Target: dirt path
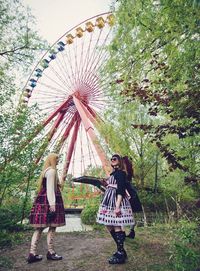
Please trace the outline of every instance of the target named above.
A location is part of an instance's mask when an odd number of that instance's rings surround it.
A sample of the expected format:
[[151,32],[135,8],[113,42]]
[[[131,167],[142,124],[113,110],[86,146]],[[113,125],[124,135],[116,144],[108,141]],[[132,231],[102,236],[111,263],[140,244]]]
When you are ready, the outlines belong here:
[[154,239],[148,230],[138,230],[136,240],[126,239],[126,248],[129,257],[127,262],[122,265],[109,265],[107,260],[111,254],[115,251],[115,247],[114,243],[110,237],[105,231],[101,232],[95,231],[89,232],[57,233],[56,238],[55,245],[57,253],[63,256],[63,260],[57,262],[51,261],[47,261],[45,257],[46,249],[46,234],[44,234],[38,248],[38,253],[44,256],[43,261],[31,264],[26,263],[27,254],[29,249],[31,234],[31,232],[26,236],[23,243],[15,246],[10,249],[1,250],[1,258],[0,271],[10,271],[14,270],[23,271],[27,270],[34,271],[113,271],[135,271],[133,270],[142,271],[174,271],[169,266],[168,257],[168,245],[162,233],[155,233]]

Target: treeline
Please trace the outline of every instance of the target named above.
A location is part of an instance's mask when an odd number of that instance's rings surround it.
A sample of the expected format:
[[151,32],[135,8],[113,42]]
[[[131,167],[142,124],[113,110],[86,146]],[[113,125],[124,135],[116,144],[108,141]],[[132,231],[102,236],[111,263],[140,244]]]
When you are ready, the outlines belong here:
[[200,202],[199,196],[200,192],[199,185],[200,169],[199,164],[200,160],[199,143],[200,120],[199,63],[200,52],[199,41],[199,28],[200,24],[199,17],[200,7],[198,1],[143,1],[119,0],[113,6],[116,20],[113,39],[109,47],[110,56],[107,64],[107,68],[103,73],[109,82],[108,95],[109,106],[105,114],[105,123],[101,126],[101,131],[109,146],[110,152],[114,151],[131,157],[133,162],[135,174],[134,183],[141,191],[145,202],[150,208],[156,211],[162,209],[175,211],[178,217],[184,214],[197,215]]
[[38,172],[38,170],[35,165],[35,160],[41,149],[42,143],[37,137],[32,141],[35,131],[39,126],[39,118],[37,121],[37,108],[26,108],[19,105],[21,93],[34,62],[45,48],[48,44],[39,37],[35,28],[35,19],[31,14],[30,10],[24,7],[19,0],[15,1],[9,0],[4,1],[0,0],[0,30],[1,34],[0,41],[0,105],[0,176],[0,241],[1,245],[12,243],[12,236],[8,233],[23,228],[20,224],[27,215],[30,210],[30,203],[34,194]]

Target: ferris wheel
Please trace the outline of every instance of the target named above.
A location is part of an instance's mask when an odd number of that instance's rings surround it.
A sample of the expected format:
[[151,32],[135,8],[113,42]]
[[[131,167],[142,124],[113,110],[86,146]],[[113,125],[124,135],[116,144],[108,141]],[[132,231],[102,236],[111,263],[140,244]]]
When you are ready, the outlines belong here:
[[37,106],[41,120],[41,128],[37,130],[35,136],[40,136],[46,140],[43,151],[56,151],[63,155],[62,175],[64,179],[67,173],[76,176],[81,176],[89,167],[102,165],[106,173],[109,173],[107,157],[99,142],[99,136],[96,124],[101,118],[101,112],[105,109],[106,103],[106,91],[109,86],[109,80],[105,73],[103,73],[106,62],[109,56],[107,47],[110,43],[112,36],[112,27],[114,24],[114,18],[113,14],[109,12],[95,16],[77,25],[68,31],[53,44],[49,50],[45,53],[37,64],[30,76],[25,86],[21,103],[24,106]]

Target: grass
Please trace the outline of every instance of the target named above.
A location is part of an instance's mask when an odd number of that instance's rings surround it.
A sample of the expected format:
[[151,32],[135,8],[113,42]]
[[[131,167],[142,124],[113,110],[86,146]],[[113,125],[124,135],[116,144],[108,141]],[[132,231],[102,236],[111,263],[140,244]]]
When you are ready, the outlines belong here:
[[[57,271],[66,270],[76,270],[83,271],[87,270],[94,271],[170,271],[177,271],[173,264],[174,259],[172,256],[172,245],[175,239],[176,227],[164,224],[157,224],[156,226],[142,227],[135,228],[136,234],[135,240],[127,238],[126,237],[125,246],[128,256],[128,261],[123,265],[108,265],[107,260],[112,254],[115,251],[116,247],[109,234],[104,227],[98,227],[95,231],[66,233],[57,233],[58,235],[59,244],[62,248],[63,252],[66,251],[70,243],[67,242],[73,242],[70,246],[70,252],[72,256],[67,260],[71,269],[67,269],[63,262]],[[8,256],[3,253],[0,262],[0,269],[9,270],[12,268],[12,263]],[[21,236],[19,240],[15,239],[17,243],[15,248],[16,252],[20,243],[22,243],[22,237],[23,237],[23,242],[30,242],[30,237],[33,232],[25,232],[23,236]],[[46,246],[46,237],[43,235],[43,241]],[[12,250],[9,250],[10,255],[12,256]],[[23,264],[21,270],[25,270]],[[84,248],[80,250],[79,245]],[[66,258],[69,256],[66,253]],[[129,228],[125,230],[128,232]],[[78,251],[79,256],[76,255]]]
[[3,268],[5,268],[9,270],[11,269],[13,265],[13,261],[7,257],[1,256],[0,261],[0,270]]

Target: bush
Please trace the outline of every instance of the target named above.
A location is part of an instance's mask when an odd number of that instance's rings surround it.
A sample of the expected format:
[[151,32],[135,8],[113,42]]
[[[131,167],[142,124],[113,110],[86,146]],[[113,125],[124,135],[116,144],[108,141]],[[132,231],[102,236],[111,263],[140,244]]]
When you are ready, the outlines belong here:
[[[18,203],[19,204],[14,203],[10,204],[5,207],[1,207],[0,210],[0,246],[1,248],[5,247],[10,246],[14,243],[18,242],[21,238],[21,232],[27,229],[28,229],[27,226],[20,223],[22,215],[22,204]],[[30,209],[30,206],[28,206],[25,211],[24,213],[27,217]]]
[[8,247],[12,245],[12,239],[11,235],[5,232],[1,232],[0,230],[0,248]]
[[[0,208],[0,231],[4,230],[9,231],[19,231],[23,229],[23,225],[20,224],[22,214],[21,205],[14,205],[8,207]],[[25,213],[26,216],[28,216],[29,211],[27,210]]]
[[0,208],[0,231],[6,230],[10,230],[15,226],[16,226],[18,221],[19,221],[20,217],[19,219],[18,215],[14,212],[15,211],[8,208]]
[[175,240],[173,244],[171,257],[173,260],[173,264],[175,268],[175,270],[180,271],[193,271],[197,269],[200,263],[200,254],[198,250],[199,240],[200,242],[198,235],[198,228],[196,223],[189,222],[185,220],[183,220],[179,222],[179,226],[176,230],[175,236]]
[[96,216],[99,206],[99,202],[100,202],[99,198],[95,198],[97,199],[94,199],[90,202],[88,202],[81,213],[81,219],[84,224],[88,225],[92,225],[96,224]]

